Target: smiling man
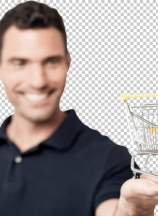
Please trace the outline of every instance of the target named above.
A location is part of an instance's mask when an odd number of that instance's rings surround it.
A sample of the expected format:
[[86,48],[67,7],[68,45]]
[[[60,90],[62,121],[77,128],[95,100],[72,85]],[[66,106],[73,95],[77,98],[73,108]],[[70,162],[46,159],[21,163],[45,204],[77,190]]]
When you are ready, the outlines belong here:
[[[67,49],[67,39],[63,21],[56,9],[51,8],[44,4],[32,1],[27,1],[16,6],[5,14],[0,23],[0,78],[4,86],[7,97],[15,109],[15,113],[7,118],[2,124],[0,130],[0,215],[6,216],[103,216],[152,215],[154,205],[154,201],[143,210],[143,214],[138,214],[140,210],[137,200],[148,203],[150,196],[146,201],[143,194],[147,186],[154,186],[154,183],[149,184],[148,180],[141,180],[129,179],[133,176],[130,167],[130,161],[131,157],[126,148],[118,145],[113,142],[106,136],[101,135],[98,131],[94,130],[83,124],[77,116],[75,110],[72,109],[62,112],[59,107],[60,99],[65,87],[67,73],[69,69],[71,61],[70,54]],[[138,190],[140,184],[144,191]],[[123,184],[122,191],[120,197],[120,189]]]
[[59,108],[59,101],[64,89],[67,72],[70,64],[70,54],[65,52],[64,44],[61,33],[56,28],[50,27],[43,29],[34,30],[30,29],[26,30],[20,29],[13,25],[5,32],[3,43],[3,45],[1,72],[1,77],[8,97],[15,108],[15,116],[13,114],[11,124],[6,129],[9,138],[16,143],[19,149],[23,152],[50,136],[67,116],[67,112],[62,112]]

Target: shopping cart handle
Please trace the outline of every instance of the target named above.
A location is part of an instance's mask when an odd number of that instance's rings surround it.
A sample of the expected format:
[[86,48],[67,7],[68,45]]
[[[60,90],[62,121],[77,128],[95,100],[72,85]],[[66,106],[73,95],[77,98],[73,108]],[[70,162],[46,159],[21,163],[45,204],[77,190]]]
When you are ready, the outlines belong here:
[[121,94],[121,102],[127,102],[125,101],[131,98],[135,98],[148,97],[157,97],[158,95],[158,93],[154,93],[152,94],[135,94],[131,95],[127,94]]

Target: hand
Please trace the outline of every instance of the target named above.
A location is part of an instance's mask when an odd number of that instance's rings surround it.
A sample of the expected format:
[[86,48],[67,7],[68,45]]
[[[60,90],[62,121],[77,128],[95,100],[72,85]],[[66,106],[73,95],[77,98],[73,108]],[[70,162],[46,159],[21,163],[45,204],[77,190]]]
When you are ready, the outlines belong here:
[[[117,209],[114,215],[115,216],[122,214],[122,216],[124,215],[141,216],[153,216],[154,214],[154,209],[155,207],[158,203],[158,179],[155,178],[144,174],[142,174],[139,179],[131,179],[127,181],[122,185],[121,190],[121,194],[118,205]],[[158,172],[154,172],[154,174],[158,174]]]

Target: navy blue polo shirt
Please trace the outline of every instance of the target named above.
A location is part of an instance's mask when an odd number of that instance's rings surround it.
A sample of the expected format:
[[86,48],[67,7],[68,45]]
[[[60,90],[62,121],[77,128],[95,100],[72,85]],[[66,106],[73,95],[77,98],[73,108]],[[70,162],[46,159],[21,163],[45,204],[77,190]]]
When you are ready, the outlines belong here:
[[116,144],[106,136],[100,134],[100,132],[90,128],[81,122],[73,108],[66,111],[68,115],[52,135],[34,147],[22,153],[13,142],[9,141],[5,133],[6,126],[11,120],[11,116],[5,119],[0,128],[0,215],[3,216],[75,216],[94,216],[97,206],[102,202],[111,198],[119,198],[120,194],[120,188],[124,182],[133,176],[130,166],[131,157],[126,148]]

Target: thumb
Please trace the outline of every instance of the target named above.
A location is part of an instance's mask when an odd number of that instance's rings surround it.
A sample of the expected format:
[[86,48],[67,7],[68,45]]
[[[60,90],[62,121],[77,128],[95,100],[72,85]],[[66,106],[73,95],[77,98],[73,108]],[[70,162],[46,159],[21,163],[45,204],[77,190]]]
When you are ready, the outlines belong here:
[[142,178],[140,179],[130,179],[125,182],[122,186],[121,188],[121,192],[124,196],[125,197],[133,196],[134,197],[139,196],[155,197],[153,196],[158,197],[158,184],[151,180],[146,178]]

